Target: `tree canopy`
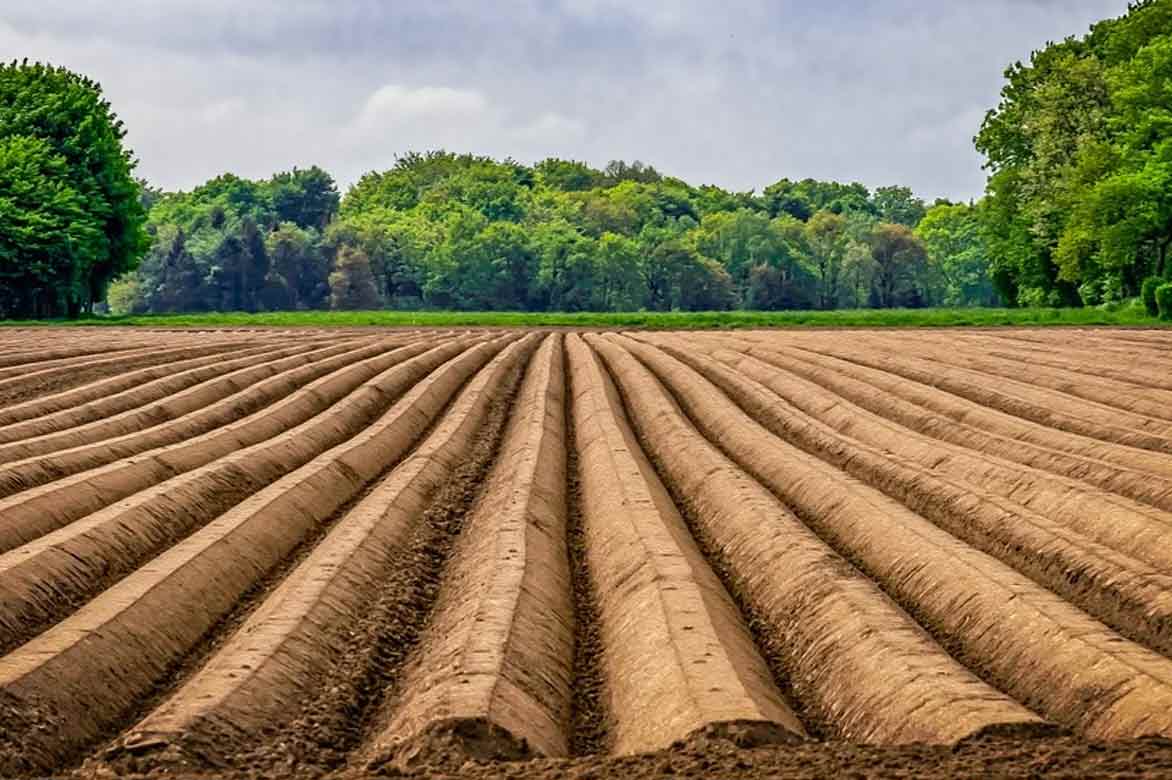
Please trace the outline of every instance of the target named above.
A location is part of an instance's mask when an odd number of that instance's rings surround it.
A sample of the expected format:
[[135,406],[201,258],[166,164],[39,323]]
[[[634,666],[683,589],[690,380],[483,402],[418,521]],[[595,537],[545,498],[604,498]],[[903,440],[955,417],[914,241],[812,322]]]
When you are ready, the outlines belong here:
[[1000,104],[989,112],[975,141],[986,157],[990,176],[983,217],[990,248],[991,276],[1004,296],[1019,304],[1098,304],[1136,295],[1145,276],[1166,276],[1168,247],[1172,240],[1172,55],[1172,0],[1145,0],[1131,4],[1127,15],[1095,24],[1088,35],[1052,44],[1034,53],[1028,64],[1016,63],[1007,70]]
[[[435,150],[404,155],[388,170],[366,174],[341,199],[328,175],[316,168],[279,174],[260,182],[225,174],[187,193],[151,193],[148,227],[154,241],[139,271],[119,286],[119,309],[137,311],[370,307],[569,311],[824,308],[865,305],[927,305],[944,300],[945,290],[924,262],[900,276],[901,295],[885,295],[874,289],[882,263],[871,262],[871,236],[891,224],[904,226],[912,246],[921,240],[909,231],[927,213],[924,203],[903,186],[872,191],[860,184],[783,180],[760,195],[687,184],[644,163],[615,161],[599,170],[579,161],[548,159],[533,165]],[[959,304],[969,303],[963,290],[952,297]]]
[[132,176],[136,161],[122,143],[126,132],[95,82],[64,69],[25,61],[0,65],[0,317],[76,316],[104,298],[109,280],[134,268],[146,246],[145,217],[138,184]]

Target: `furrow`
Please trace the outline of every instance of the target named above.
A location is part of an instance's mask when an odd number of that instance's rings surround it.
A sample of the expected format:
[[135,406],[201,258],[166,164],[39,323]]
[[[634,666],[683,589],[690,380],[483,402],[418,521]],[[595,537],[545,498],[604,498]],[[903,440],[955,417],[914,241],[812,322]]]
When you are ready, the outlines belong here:
[[874,744],[953,743],[982,732],[1046,732],[1039,718],[959,665],[887,596],[828,547],[768,492],[697,432],[659,382],[629,353],[601,339],[590,338],[590,343],[608,362],[646,449],[688,503],[697,535],[725,566],[732,587],[764,625],[763,645],[780,660],[796,697],[837,738]]
[[[1076,349],[1060,343],[1044,345],[1028,344],[1001,337],[983,335],[965,342],[966,349],[970,344],[980,347],[982,354],[1030,366],[1039,365],[1074,373],[1122,381],[1133,387],[1172,390],[1172,382],[1165,373],[1145,367],[1166,357],[1157,353],[1134,351],[1120,352],[1101,341],[1089,344],[1082,340]],[[1093,354],[1093,359],[1088,359],[1088,354]]]
[[1159,356],[1161,349],[1152,344],[1121,339],[1121,331],[1106,330],[1101,333],[1063,328],[1047,333],[1045,328],[1033,332],[1026,330],[976,330],[964,333],[963,344],[979,342],[1043,356],[1073,359],[1085,358],[1089,351],[1102,356],[1108,363],[1126,367],[1142,367],[1144,361]]
[[814,344],[802,342],[797,347],[813,354],[825,354],[927,385],[991,408],[1054,428],[1114,443],[1172,454],[1172,428],[1163,421],[1135,415],[1098,404],[1091,404],[1069,396],[1064,398],[1051,391],[1002,378],[994,382],[986,375],[933,363],[910,355],[895,355],[876,348],[862,348],[827,342]]
[[[157,388],[150,388],[143,396],[146,400],[121,413],[91,415],[91,411],[81,408],[79,416],[94,416],[93,421],[62,426],[59,419],[41,418],[0,431],[0,464],[7,465],[13,462],[100,442],[155,427],[213,404],[229,396],[237,395],[256,382],[276,375],[291,368],[312,363],[341,354],[374,354],[370,349],[355,351],[351,345],[308,351],[300,349],[287,350],[263,361],[249,360],[242,366],[230,367],[215,373],[213,368],[202,369],[200,373],[210,373],[210,378],[152,402],[150,398]],[[60,476],[67,473],[55,469]],[[384,351],[388,345],[378,345]]]
[[[28,349],[27,338],[17,338],[11,343],[24,349],[0,356],[0,367],[6,369],[13,367],[28,368],[37,364],[74,359],[94,359],[102,355],[109,355],[122,351],[129,351],[143,346],[143,344],[105,346],[98,349],[71,347],[56,349]],[[4,374],[5,378],[16,374]]]
[[1025,370],[1021,365],[983,355],[975,350],[957,350],[955,346],[934,338],[913,335],[903,343],[901,350],[913,345],[918,346],[917,354],[939,366],[949,366],[985,375],[986,379],[993,377],[1048,390],[1066,397],[1152,419],[1160,429],[1166,431],[1172,428],[1172,392],[1151,388],[1137,388],[1122,382],[1083,376],[1034,364]]
[[1051,332],[1046,329],[1019,329],[1003,333],[1003,337],[1027,343],[1044,345],[1053,344],[1055,337],[1067,342],[1089,343],[1096,347],[1102,345],[1119,350],[1143,350],[1149,354],[1166,352],[1172,345],[1166,333],[1161,331],[1144,331],[1113,329],[1103,331],[1062,328],[1056,332]]
[[241,744],[260,742],[260,734],[287,727],[301,711],[305,694],[339,657],[345,636],[391,575],[390,567],[428,504],[470,451],[489,404],[505,390],[506,383],[530,353],[539,337],[531,336],[508,346],[472,379],[424,442],[337,521],[332,530],[195,676],[117,742],[110,757],[116,762],[123,755],[144,755],[154,763],[175,762],[179,757],[185,765],[222,766]]
[[[955,344],[951,345],[953,350],[983,360],[996,361],[1009,368],[1027,366],[1031,374],[1039,365],[1050,377],[1061,377],[1070,382],[1091,382],[1093,386],[1122,389],[1128,392],[1144,391],[1166,392],[1172,390],[1172,383],[1164,373],[1143,368],[1142,357],[1133,354],[1122,358],[1107,350],[1093,349],[1094,359],[1087,359],[1090,353],[1084,345],[1068,350],[1059,344],[1030,348],[998,337],[975,334],[964,340],[964,350],[955,350]],[[935,336],[920,335],[922,340],[938,348],[946,345],[947,341]]]
[[[570,746],[571,755],[577,757],[607,754],[609,718],[606,712],[604,675],[601,668],[602,644],[598,614],[599,594],[586,561],[586,541],[581,508],[581,471],[577,447],[572,444],[577,438],[573,422],[572,404],[574,396],[572,378],[568,369],[564,369],[565,379],[563,418],[566,428],[566,544],[569,557],[575,624]],[[563,342],[563,363],[565,359],[565,346]]]
[[10,640],[0,650],[35,634],[166,547],[239,502],[366,428],[397,398],[443,363],[464,351],[467,345],[462,342],[433,349],[384,371],[335,404],[300,425],[253,446],[236,451],[205,466],[161,482],[0,556],[0,637]]
[[157,400],[228,372],[251,365],[328,346],[345,349],[354,342],[316,342],[280,347],[270,345],[234,351],[230,360],[219,354],[161,366],[153,366],[11,407],[0,411],[0,441],[7,442],[61,430],[124,412],[151,401]]
[[[5,492],[22,491],[0,501],[0,552],[7,551],[132,494],[228,454],[267,440],[307,421],[383,371],[429,350],[433,344],[424,342],[352,362],[344,354],[318,364],[307,365],[257,385],[221,403],[150,430],[126,437],[7,466],[1,471]],[[458,348],[467,341],[454,341],[440,349]],[[242,420],[237,416],[258,409]]]
[[[887,373],[831,357],[780,346],[769,349],[729,339],[709,342],[714,345],[730,347],[810,380],[876,414],[933,437],[1088,482],[1143,502],[1163,492],[1156,487],[1172,476],[1172,456],[1106,442],[1083,435],[1064,432],[985,407],[962,398]],[[1146,475],[1133,473],[1137,470],[1161,476],[1153,481]]]
[[[6,406],[26,399],[85,384],[89,381],[141,367],[170,363],[189,358],[220,354],[230,349],[231,345],[216,344],[209,346],[191,346],[162,349],[151,347],[120,354],[114,357],[28,372],[15,368],[16,375],[6,379],[0,379],[0,399]],[[240,346],[248,347],[250,343],[246,342]]]
[[468,520],[445,579],[434,618],[418,651],[418,660],[399,687],[404,691],[387,726],[373,741],[374,766],[393,761],[405,768],[427,763],[450,752],[476,759],[519,759],[534,756],[568,756],[574,625],[565,524],[564,374],[561,336],[548,336],[527,372],[517,407],[483,496]]
[[[982,489],[979,472],[973,483],[966,482],[965,457],[956,459],[954,467],[946,467],[947,444],[934,451],[929,445],[917,452],[911,448],[913,434],[896,431],[890,436],[853,437],[854,427],[847,424],[840,436],[834,423],[837,411],[850,415],[843,402],[827,396],[821,388],[791,387],[779,371],[745,358],[729,362],[738,374],[720,370],[667,345],[664,349],[700,372],[772,432],[884,492],[956,536],[1006,563],[1134,640],[1172,656],[1172,577],[1162,573],[1170,570],[1121,553],[1020,504]],[[975,469],[985,465],[978,458]],[[1172,561],[1163,553],[1157,557]]]
[[17,356],[0,369],[0,381],[48,370],[78,366],[100,360],[117,359],[128,356],[134,356],[153,347],[147,340],[142,340],[129,345],[120,345],[94,351],[72,349],[56,350],[32,350],[26,353],[32,360],[24,360]]
[[576,335],[569,335],[567,347],[574,396],[572,406],[581,477],[581,506],[587,563],[598,592],[600,628],[612,753],[625,754],[658,750],[700,731],[732,736],[747,742],[789,740],[804,734],[801,724],[783,701],[733,602],[706,562],[629,429],[612,383],[588,346]]
[[[48,771],[70,763],[83,748],[114,728],[152,688],[253,585],[318,525],[391,463],[404,455],[465,381],[514,337],[475,346],[444,363],[365,429],[242,502],[101,595],[66,620],[0,660],[0,773]],[[257,461],[251,458],[243,468],[255,468]]]
[[1151,735],[1172,736],[1172,661],[1127,640],[996,559],[955,538],[910,509],[769,432],[701,375],[663,352],[631,340],[623,342],[662,380],[704,435],[775,494],[816,533],[868,575],[966,665],[1037,713],[1094,739],[1123,739]]
[[[777,394],[755,414],[778,434],[784,428],[787,439],[804,441],[808,450],[827,448],[846,462],[857,454],[852,448],[874,447],[887,460],[904,459],[910,475],[920,472],[933,479],[957,481],[953,495],[982,494],[983,500],[1007,499],[1016,509],[1073,529],[1077,534],[1142,561],[1157,571],[1172,571],[1172,515],[1072,480],[920,435],[862,409],[819,386],[750,357],[732,353],[723,355],[739,372]],[[1150,475],[1134,475],[1137,484],[1154,483],[1153,501],[1161,501],[1160,480]],[[697,358],[670,347],[672,354],[695,366]],[[924,481],[909,475],[907,484],[916,485]],[[918,489],[929,494],[932,490],[921,484]],[[778,396],[788,403],[779,405],[775,401]],[[878,476],[883,469],[868,471]]]

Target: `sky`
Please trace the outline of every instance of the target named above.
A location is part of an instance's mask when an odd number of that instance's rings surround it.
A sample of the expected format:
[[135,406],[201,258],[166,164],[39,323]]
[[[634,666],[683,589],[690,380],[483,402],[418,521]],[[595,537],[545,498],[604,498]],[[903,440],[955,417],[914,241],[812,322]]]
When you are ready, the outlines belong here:
[[971,141],[986,111],[997,103],[1004,68],[1050,41],[1084,33],[1092,22],[1125,12],[1128,0],[614,0],[106,0],[0,0],[0,60],[28,58],[66,66],[97,79],[128,130],[141,175],[165,189],[188,189],[224,171],[258,179],[297,166],[321,165],[347,187],[368,171],[388,168],[401,153],[439,148],[532,162],[554,155],[602,166],[611,159],[641,160],[691,183],[758,191],[782,177],[859,181],[871,187],[902,183],[926,198],[966,200],[982,193],[985,175]]

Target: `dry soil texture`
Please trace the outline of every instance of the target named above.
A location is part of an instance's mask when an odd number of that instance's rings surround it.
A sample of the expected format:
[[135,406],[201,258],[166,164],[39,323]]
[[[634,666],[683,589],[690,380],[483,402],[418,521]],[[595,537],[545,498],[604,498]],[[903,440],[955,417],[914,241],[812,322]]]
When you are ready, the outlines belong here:
[[1172,776],[1172,334],[1134,330],[807,331],[711,333],[340,330],[31,330],[0,331],[0,776],[10,777],[594,777]]

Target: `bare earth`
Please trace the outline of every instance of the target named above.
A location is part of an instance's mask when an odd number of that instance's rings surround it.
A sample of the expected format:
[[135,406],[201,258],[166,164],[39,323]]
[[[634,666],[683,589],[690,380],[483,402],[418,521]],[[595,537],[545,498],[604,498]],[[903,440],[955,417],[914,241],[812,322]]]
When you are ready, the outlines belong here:
[[473,330],[35,329],[0,331],[0,776],[603,778],[696,777],[1172,777],[1172,348],[1172,333],[1140,330],[804,330],[684,333]]

